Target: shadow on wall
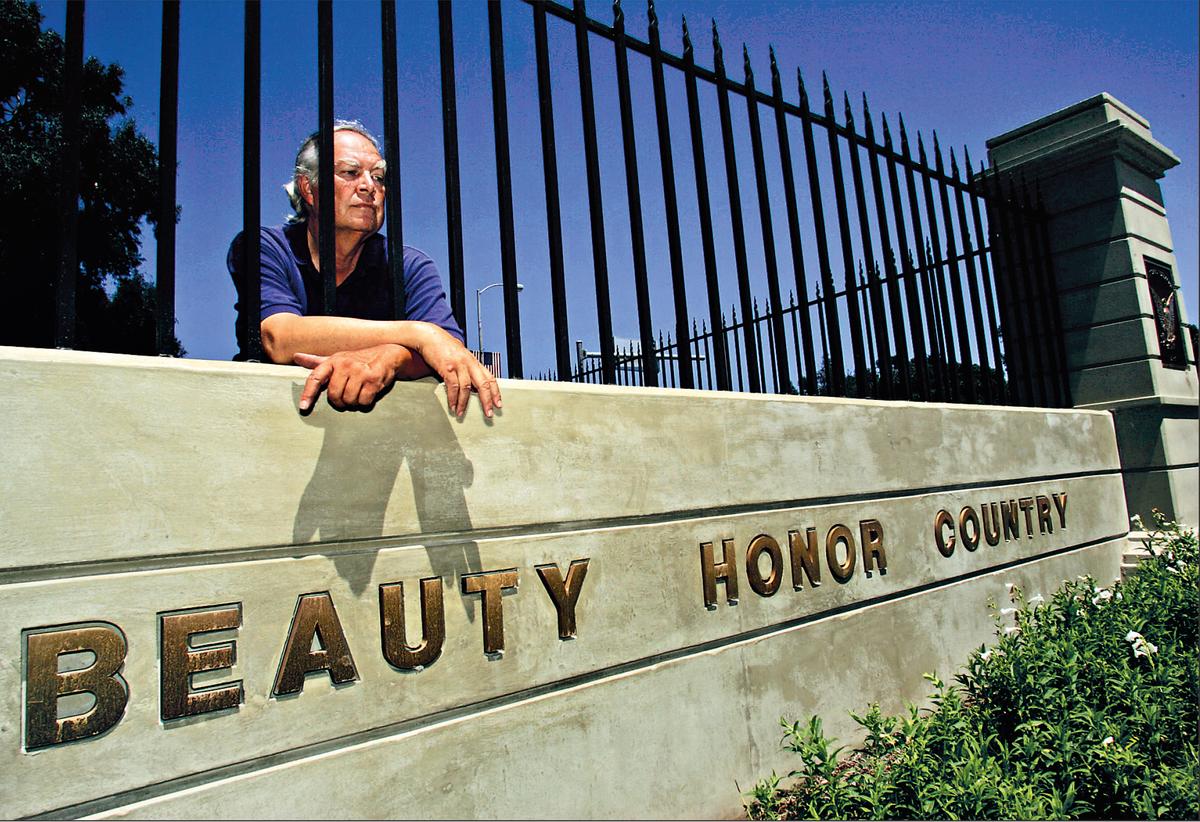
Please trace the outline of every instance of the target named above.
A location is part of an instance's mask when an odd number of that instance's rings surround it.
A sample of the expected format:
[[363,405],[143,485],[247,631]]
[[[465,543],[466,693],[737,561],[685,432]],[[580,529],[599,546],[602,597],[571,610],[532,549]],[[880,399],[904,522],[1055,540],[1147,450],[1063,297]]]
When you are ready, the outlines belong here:
[[[472,526],[463,490],[473,482],[473,466],[461,449],[444,401],[435,392],[438,384],[432,379],[411,384],[401,397],[386,395],[370,413],[338,412],[321,399],[304,421],[324,431],[322,448],[313,473],[300,500],[293,526],[294,544],[372,539],[383,536],[386,512],[402,465],[407,464],[413,491],[412,500],[420,533],[469,532]],[[461,575],[482,570],[477,543],[469,539],[461,542],[445,542],[425,547],[432,571],[444,579],[451,590]],[[359,551],[345,554],[330,553],[336,569],[355,596],[360,598],[370,583],[378,548],[372,548],[368,562]],[[468,620],[474,621],[474,597],[461,597]],[[293,385],[293,406],[298,402],[301,385]]]

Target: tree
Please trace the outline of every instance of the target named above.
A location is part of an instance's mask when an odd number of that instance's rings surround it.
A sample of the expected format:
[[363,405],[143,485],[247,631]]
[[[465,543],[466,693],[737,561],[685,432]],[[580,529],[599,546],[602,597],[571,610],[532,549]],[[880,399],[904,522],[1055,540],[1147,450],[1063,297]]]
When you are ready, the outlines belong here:
[[[0,312],[0,344],[53,347],[56,278],[60,250],[58,212],[61,159],[63,154],[64,42],[58,33],[40,28],[43,19],[36,2],[0,0],[0,177],[5,188],[0,200],[0,269],[5,293]],[[154,289],[139,272],[141,221],[157,225],[158,157],[154,145],[138,132],[134,120],[125,115],[134,102],[122,94],[124,71],[118,64],[104,64],[92,57],[83,66],[81,86],[79,260],[76,299],[76,348],[144,354],[155,353]],[[184,350],[173,336],[165,353],[180,355]]]

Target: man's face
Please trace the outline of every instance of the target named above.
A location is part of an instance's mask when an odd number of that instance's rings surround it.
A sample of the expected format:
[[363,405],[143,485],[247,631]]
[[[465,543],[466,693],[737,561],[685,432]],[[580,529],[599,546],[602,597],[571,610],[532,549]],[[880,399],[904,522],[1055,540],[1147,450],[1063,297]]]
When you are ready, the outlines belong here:
[[[334,195],[334,228],[339,231],[345,230],[373,234],[381,228],[384,216],[384,185],[386,164],[370,140],[353,131],[343,130],[334,132]],[[319,198],[315,189],[307,185],[305,178],[301,178],[302,194],[318,219]]]

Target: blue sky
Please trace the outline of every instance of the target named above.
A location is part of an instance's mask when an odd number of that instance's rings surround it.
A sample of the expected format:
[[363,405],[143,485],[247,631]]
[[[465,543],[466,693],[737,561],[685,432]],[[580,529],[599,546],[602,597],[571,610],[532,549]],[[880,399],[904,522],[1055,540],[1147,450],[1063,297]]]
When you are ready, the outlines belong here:
[[[873,115],[903,113],[910,130],[937,131],[943,146],[967,146],[977,166],[987,138],[1105,90],[1148,118],[1155,136],[1183,161],[1162,180],[1189,320],[1197,317],[1197,2],[791,2],[658,0],[665,49],[680,53],[679,19],[688,16],[700,64],[712,65],[709,18],[719,22],[729,73],[741,79],[740,44],[747,43],[760,87],[769,84],[767,46],[773,43],[786,79],[801,67],[813,95],[827,70],[835,94],[869,95]],[[241,225],[242,3],[212,0],[184,0],[182,7],[177,280],[178,334],[192,357],[227,359],[234,353],[234,291],[223,262],[229,242]],[[516,0],[503,4],[512,152],[526,375],[553,366],[552,325],[531,10]],[[423,0],[398,3],[404,239],[441,262],[446,260],[436,6]],[[482,2],[459,0],[454,17],[462,164],[469,342],[475,344],[474,289],[500,279],[486,10]],[[288,179],[296,146],[316,125],[315,2],[265,2],[263,7],[262,220],[279,224],[288,211],[280,185]],[[573,31],[551,17],[550,39],[572,339],[598,349]],[[124,66],[132,116],[151,139],[157,138],[160,11],[159,3],[92,0],[87,4],[86,53]],[[615,335],[634,338],[637,332],[612,51],[606,40],[591,39]],[[357,118],[382,133],[378,4],[362,0],[335,4],[335,94],[338,116]],[[673,323],[648,63],[630,56],[655,327],[667,331]],[[692,316],[705,315],[690,156],[682,81],[667,71]],[[723,304],[737,301],[715,95],[703,94],[706,148],[717,227]],[[744,102],[734,97],[734,118],[751,268],[757,295],[766,294]],[[503,316],[500,288],[483,296],[486,347],[503,350]],[[770,178],[781,260],[786,258],[781,182],[776,171]],[[625,4],[629,33],[645,39],[645,6],[636,0]],[[65,3],[43,3],[47,26],[63,31]],[[154,247],[149,237],[143,244],[147,275],[154,276]],[[611,22],[611,5],[591,2],[590,15]],[[795,101],[795,86],[785,79],[785,96]],[[767,134],[767,156],[774,154],[774,134]]]

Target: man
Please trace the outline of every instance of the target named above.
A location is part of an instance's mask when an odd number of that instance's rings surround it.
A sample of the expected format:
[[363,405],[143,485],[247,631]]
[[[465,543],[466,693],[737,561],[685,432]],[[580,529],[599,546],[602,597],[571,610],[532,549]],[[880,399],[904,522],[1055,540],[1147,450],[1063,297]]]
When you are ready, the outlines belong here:
[[[478,394],[486,417],[503,405],[496,380],[464,346],[464,338],[447,305],[436,266],[424,253],[404,246],[403,268],[406,291],[405,320],[390,320],[388,293],[390,279],[385,240],[378,233],[383,223],[386,167],[377,142],[359,122],[335,122],[333,151],[335,258],[338,303],[330,316],[313,316],[313,302],[323,289],[320,268],[317,134],[310,136],[299,148],[293,181],[286,188],[295,213],[285,227],[261,229],[261,336],[265,353],[275,363],[293,363],[312,369],[298,402],[301,413],[308,413],[323,389],[335,409],[368,409],[398,380],[416,379],[436,372],[445,383],[450,411],[461,418],[473,388]],[[242,241],[240,233],[230,247],[227,264],[237,286],[241,289]]]

